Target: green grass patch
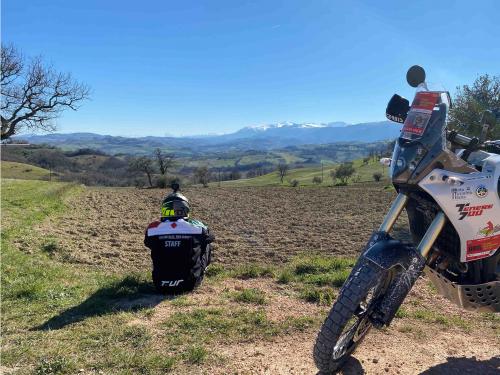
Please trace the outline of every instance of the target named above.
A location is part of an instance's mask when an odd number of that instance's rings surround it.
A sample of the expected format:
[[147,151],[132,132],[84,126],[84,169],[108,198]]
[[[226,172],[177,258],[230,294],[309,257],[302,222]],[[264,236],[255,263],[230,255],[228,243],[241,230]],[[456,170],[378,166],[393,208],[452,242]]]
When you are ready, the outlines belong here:
[[240,291],[236,291],[231,293],[231,299],[236,302],[247,303],[253,304],[262,305],[266,304],[266,300],[265,293],[259,289],[253,288],[246,288]]
[[227,272],[222,264],[210,264],[207,269],[205,275],[206,277],[210,278],[214,278],[219,277],[225,274]]
[[226,268],[220,264],[213,264],[209,266],[206,272],[207,278],[214,280],[219,280],[229,278],[246,279],[250,279],[268,277],[273,278],[276,274],[275,268],[269,265],[261,264],[254,264],[250,263],[235,267],[230,268]]
[[170,302],[172,306],[179,307],[185,307],[190,306],[193,304],[190,299],[188,295],[181,295],[174,298],[173,298],[171,302]]
[[244,309],[228,310],[220,308],[198,308],[188,312],[178,312],[173,314],[164,322],[163,326],[168,329],[170,333],[169,337],[173,344],[197,344],[211,341],[223,338],[226,340],[249,340],[253,338],[275,336],[278,332],[278,326],[268,320],[264,310],[254,310]]
[[65,374],[72,372],[75,370],[74,362],[73,364],[69,359],[59,356],[51,358],[41,358],[36,366],[35,365],[34,374],[39,375]]
[[321,321],[322,320],[317,318],[319,317],[314,318],[309,316],[305,316],[301,317],[293,318],[289,319],[289,323],[292,328],[299,331],[306,331],[306,330],[314,327],[314,328],[318,327]]
[[399,319],[406,318],[410,315],[409,314],[407,310],[403,307],[400,307],[397,311],[395,315],[395,317]]
[[331,305],[335,300],[336,296],[336,292],[333,288],[329,287],[322,287],[304,286],[301,290],[299,296],[304,300],[311,303],[316,303],[322,305]]
[[202,346],[196,345],[192,345],[194,346],[189,347],[186,352],[185,357],[188,363],[195,364],[200,364],[204,362],[208,354],[208,351]]
[[428,309],[418,309],[408,314],[410,317],[430,323],[435,323],[440,324],[447,327],[457,327],[466,330],[470,330],[470,324],[458,316],[451,315],[447,315]]
[[316,327],[319,323],[316,319],[309,317],[291,317],[279,322],[269,320],[264,310],[260,308],[256,309],[243,308],[196,308],[186,312],[176,312],[161,324],[168,332],[164,340],[170,345],[189,348],[195,346],[205,346],[213,342],[222,340],[226,342],[248,342],[256,340],[268,340],[282,334],[305,330],[312,326]]
[[331,257],[315,255],[301,255],[294,258],[277,276],[277,281],[280,283],[293,285],[299,292],[299,296],[306,301],[321,304],[330,304],[334,301],[336,294],[335,288],[341,287],[349,275],[352,268],[355,263],[355,259]]
[[230,271],[228,276],[241,279],[249,279],[265,277],[275,277],[275,271],[273,267],[267,265],[251,264],[245,264]]

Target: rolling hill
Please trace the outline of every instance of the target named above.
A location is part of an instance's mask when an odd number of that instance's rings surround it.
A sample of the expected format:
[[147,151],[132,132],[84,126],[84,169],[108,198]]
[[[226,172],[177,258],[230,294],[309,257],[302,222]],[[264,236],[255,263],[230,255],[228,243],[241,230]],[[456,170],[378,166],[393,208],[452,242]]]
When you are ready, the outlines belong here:
[[[317,166],[291,169],[287,174],[282,185],[276,171],[260,176],[252,178],[248,178],[231,181],[224,181],[220,184],[225,187],[243,187],[278,186],[289,186],[291,180],[297,180],[300,186],[317,186],[312,181],[314,177],[323,177],[323,182],[318,186],[331,186],[333,183],[329,173],[336,168],[337,164],[327,164],[322,168]],[[378,161],[372,159],[365,165],[361,159],[352,161],[356,170],[355,175],[358,179],[358,182],[368,182],[373,181],[373,174],[376,172],[382,173],[384,181],[388,179],[388,172],[387,167],[382,166]],[[212,185],[218,184],[213,181]]]
[[48,179],[50,174],[49,170],[29,164],[15,162],[5,161],[1,160],[1,178],[14,179],[39,180]]
[[362,123],[352,125],[338,122],[323,124],[299,123],[282,123],[252,127],[247,127],[231,134],[189,137],[157,137],[151,136],[133,138],[86,133],[76,133],[64,134],[58,133],[43,135],[25,135],[16,137],[34,144],[47,144],[59,147],[64,150],[72,150],[84,148],[92,148],[111,154],[130,154],[139,155],[150,154],[153,149],[158,147],[171,152],[175,152],[179,157],[205,154],[209,152],[259,150],[270,150],[294,146],[346,142],[374,142],[393,139],[398,136],[400,127],[386,121],[380,122]]

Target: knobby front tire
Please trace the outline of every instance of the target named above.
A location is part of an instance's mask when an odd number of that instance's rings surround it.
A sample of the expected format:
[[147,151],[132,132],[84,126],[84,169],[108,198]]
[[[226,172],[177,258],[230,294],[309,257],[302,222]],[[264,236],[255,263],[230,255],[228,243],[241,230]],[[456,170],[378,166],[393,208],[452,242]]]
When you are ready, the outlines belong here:
[[331,374],[339,370],[361,342],[372,326],[368,316],[375,302],[385,291],[390,280],[389,272],[382,270],[368,261],[361,260],[356,264],[347,280],[342,288],[338,297],[321,328],[316,341],[313,354],[315,363],[321,373]]

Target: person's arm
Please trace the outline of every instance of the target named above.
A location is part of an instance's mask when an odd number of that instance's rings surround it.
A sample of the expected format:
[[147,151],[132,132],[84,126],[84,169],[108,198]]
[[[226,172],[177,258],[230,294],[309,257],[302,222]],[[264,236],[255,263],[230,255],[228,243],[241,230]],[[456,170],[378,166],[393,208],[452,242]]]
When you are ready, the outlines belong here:
[[215,241],[215,236],[208,228],[207,226],[206,241],[206,243],[209,244]]

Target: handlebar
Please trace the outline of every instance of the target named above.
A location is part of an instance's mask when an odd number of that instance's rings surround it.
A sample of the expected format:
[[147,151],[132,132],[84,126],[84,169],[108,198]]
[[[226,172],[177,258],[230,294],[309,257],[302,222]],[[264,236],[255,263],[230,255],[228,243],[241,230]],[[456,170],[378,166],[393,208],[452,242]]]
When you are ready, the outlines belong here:
[[448,141],[457,146],[466,149],[472,148],[478,150],[484,150],[488,152],[499,153],[500,151],[500,141],[488,141],[480,143],[477,138],[470,138],[466,136],[460,134],[455,131],[446,130],[446,137]]
[[470,144],[473,139],[463,135],[462,135],[454,131],[447,130],[446,133],[446,139],[460,147],[467,148]]

